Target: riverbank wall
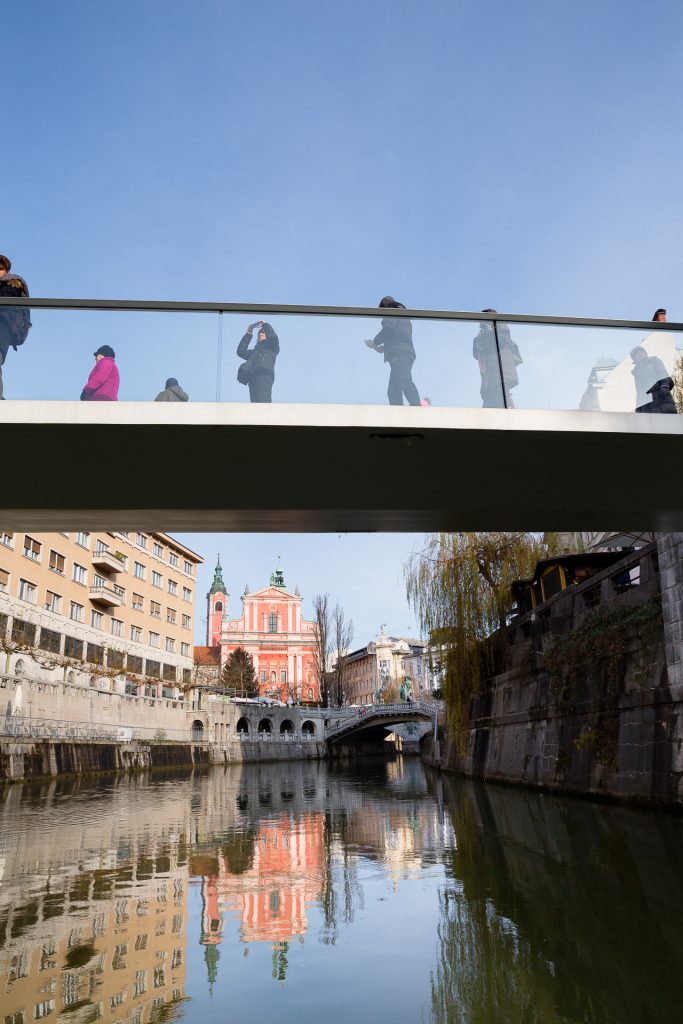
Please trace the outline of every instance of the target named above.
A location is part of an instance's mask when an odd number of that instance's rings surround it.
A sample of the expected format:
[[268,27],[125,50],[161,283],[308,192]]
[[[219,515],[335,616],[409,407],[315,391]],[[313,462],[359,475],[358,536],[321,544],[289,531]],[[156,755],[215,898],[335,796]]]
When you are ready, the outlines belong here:
[[74,740],[52,740],[0,739],[0,782],[12,782],[63,776],[115,772],[128,772],[222,764],[263,763],[276,761],[317,760],[325,757],[325,743],[305,741],[235,742],[226,744],[188,743],[160,743],[148,741],[121,742]]
[[667,534],[583,583],[562,591],[527,615],[518,617],[500,641],[496,656],[499,671],[479,685],[469,704],[469,717],[458,741],[442,722],[438,747],[429,736],[422,743],[424,761],[474,777],[541,788],[683,807],[683,534]]

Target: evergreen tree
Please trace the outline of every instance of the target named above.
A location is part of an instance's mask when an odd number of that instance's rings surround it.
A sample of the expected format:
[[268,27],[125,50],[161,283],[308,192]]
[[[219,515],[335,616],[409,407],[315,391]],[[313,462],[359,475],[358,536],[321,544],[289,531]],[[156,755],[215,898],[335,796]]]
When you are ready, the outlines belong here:
[[248,697],[257,697],[259,693],[259,687],[251,658],[242,647],[237,647],[229,656],[222,673],[221,680],[221,685],[231,696]]

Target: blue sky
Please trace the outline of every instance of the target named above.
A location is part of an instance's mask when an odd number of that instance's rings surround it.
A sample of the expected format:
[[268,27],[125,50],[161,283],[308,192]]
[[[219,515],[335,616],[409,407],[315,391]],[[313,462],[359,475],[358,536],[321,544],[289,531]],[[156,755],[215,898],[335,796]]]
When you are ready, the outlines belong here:
[[[658,304],[682,321],[681,172],[683,161],[683,6],[679,0],[556,0],[348,0],[343,5],[309,0],[120,0],[115,6],[75,0],[59,5],[26,0],[5,20],[0,47],[6,96],[0,245],[37,295],[262,301],[373,305],[388,291],[410,306],[647,318]],[[206,537],[192,542],[208,555],[220,548],[240,576],[232,593],[266,582],[279,549],[289,578],[296,578],[308,598],[318,589],[338,593],[356,620],[358,641],[368,639],[383,620],[398,632],[411,623],[396,570],[414,538],[378,535],[371,538]],[[42,313],[26,346],[7,360],[6,392],[77,395],[92,362],[90,339],[126,338],[119,321]],[[214,396],[215,324],[159,320],[129,331],[129,351],[122,353],[122,398],[154,395],[167,375],[180,368],[199,399]],[[322,379],[337,346],[334,331],[307,338],[302,368],[284,358],[298,328],[283,332],[283,377]],[[347,365],[384,399],[384,369],[374,355],[355,347]],[[231,349],[242,330],[242,321],[226,330],[225,397],[236,397]],[[422,353],[422,391],[430,361],[439,357],[438,346]],[[463,382],[477,368],[463,361]]]

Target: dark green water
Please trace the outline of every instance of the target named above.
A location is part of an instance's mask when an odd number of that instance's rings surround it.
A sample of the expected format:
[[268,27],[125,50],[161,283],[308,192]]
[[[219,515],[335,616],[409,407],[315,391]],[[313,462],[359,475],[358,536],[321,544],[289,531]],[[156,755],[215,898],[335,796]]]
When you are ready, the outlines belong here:
[[373,762],[339,772],[317,764],[245,766],[199,772],[8,787],[0,791],[0,1023],[25,1024],[47,1017],[65,1024],[125,1021],[140,1024],[231,1022],[422,1022],[614,1022],[620,1024],[683,1021],[683,820],[678,817],[531,794],[427,773],[417,761]]

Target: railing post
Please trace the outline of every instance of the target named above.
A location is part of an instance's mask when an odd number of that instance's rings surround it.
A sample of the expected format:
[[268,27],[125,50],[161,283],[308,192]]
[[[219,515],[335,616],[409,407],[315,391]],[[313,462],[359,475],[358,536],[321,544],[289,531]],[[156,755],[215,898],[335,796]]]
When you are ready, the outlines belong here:
[[497,322],[494,318],[493,323],[494,334],[497,354],[503,402],[503,406],[506,410],[508,407],[504,376],[503,372],[498,333]]

